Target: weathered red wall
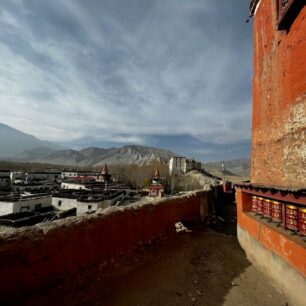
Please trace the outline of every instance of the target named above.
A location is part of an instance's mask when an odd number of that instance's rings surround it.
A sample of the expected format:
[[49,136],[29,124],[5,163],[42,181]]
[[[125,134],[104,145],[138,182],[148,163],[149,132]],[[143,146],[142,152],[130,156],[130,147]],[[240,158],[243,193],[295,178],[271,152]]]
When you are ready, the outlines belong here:
[[306,181],[306,62],[306,6],[304,6],[288,31],[278,31],[276,25],[276,1],[268,0],[261,0],[256,14],[254,18],[254,36],[255,52],[254,63],[255,67],[254,84],[253,117],[252,164],[252,182],[268,185],[298,187],[305,187]]
[[0,236],[0,299],[31,293],[71,274],[75,274],[83,268],[112,258],[135,248],[139,241],[143,242],[153,239],[162,233],[174,228],[174,223],[183,220],[188,220],[200,217],[200,207],[203,212],[207,211],[208,192],[199,192],[187,197],[166,199],[157,204],[147,204],[140,206],[131,206],[120,208],[111,208],[104,212],[89,216],[69,219],[39,226],[35,226],[27,230],[19,230],[8,236]]

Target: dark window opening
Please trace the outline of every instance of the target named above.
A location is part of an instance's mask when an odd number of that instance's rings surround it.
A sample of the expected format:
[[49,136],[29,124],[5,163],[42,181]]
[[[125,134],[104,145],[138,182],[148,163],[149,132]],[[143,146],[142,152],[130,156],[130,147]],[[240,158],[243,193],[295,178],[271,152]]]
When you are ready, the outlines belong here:
[[278,29],[281,30],[289,30],[293,22],[305,4],[305,0],[276,0],[277,8],[277,21]]
[[62,205],[62,201],[60,199],[58,202],[58,206],[60,207]]
[[91,210],[92,209],[92,205],[88,205],[88,210]]
[[40,209],[42,208],[42,204],[35,204],[35,210]]

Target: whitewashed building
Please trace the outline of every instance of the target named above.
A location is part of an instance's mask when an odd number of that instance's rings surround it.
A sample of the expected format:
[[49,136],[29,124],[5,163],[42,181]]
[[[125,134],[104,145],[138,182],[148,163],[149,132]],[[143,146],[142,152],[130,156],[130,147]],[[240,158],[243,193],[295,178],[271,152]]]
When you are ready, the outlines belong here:
[[201,171],[201,162],[196,161],[193,159],[187,159],[186,157],[174,156],[170,159],[169,164],[169,171],[171,176],[174,175],[184,174],[192,170],[196,170]]
[[66,171],[61,173],[61,178],[64,179],[71,178],[79,176],[78,172],[72,171]]
[[9,170],[0,170],[0,190],[5,190],[9,188],[10,188],[11,184],[11,171]]
[[186,157],[174,156],[170,159],[169,163],[169,167],[170,175],[176,175],[185,173],[185,171]]
[[24,172],[20,171],[12,171],[10,176],[11,178],[11,183],[13,184],[17,183],[21,183],[25,180],[25,176]]
[[61,183],[61,189],[67,189],[84,190],[89,190],[89,188],[87,188],[85,183],[81,182],[79,182],[65,181]]
[[52,203],[52,199],[51,195],[24,195],[20,196],[4,196],[0,197],[0,215],[6,215],[8,214],[28,211],[33,211],[46,207],[51,207]]
[[89,196],[78,197],[78,195],[60,194],[53,196],[52,201],[52,206],[59,210],[67,210],[73,208],[77,209],[77,215],[94,212],[100,209],[104,209],[113,205],[114,205],[125,197],[125,192],[119,192],[112,197],[108,199],[103,199],[102,197],[96,198]]
[[63,210],[65,210],[63,211],[73,208],[77,208],[77,198],[75,197],[54,196],[53,196],[52,199],[52,207],[53,205],[56,209]]
[[61,179],[67,179],[71,178],[84,177],[91,176],[97,178],[98,173],[94,173],[89,171],[63,171],[61,174]]
[[99,209],[104,209],[110,206],[108,202],[109,201],[103,200],[101,201],[79,201],[77,203],[77,214],[91,213],[96,211]]

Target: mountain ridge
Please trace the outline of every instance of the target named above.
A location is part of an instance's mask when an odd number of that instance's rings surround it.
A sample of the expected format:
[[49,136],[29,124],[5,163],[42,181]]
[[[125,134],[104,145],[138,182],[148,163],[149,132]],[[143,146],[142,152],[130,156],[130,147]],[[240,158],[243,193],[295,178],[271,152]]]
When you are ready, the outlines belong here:
[[[128,145],[118,148],[105,148],[91,147],[78,150],[69,149],[51,152],[46,151],[47,154],[39,147],[36,153],[34,149],[29,152],[24,151],[20,157],[16,159],[19,161],[38,162],[44,163],[61,165],[82,166],[99,166],[105,163],[110,164],[134,164],[143,165],[148,164],[153,161],[158,161],[163,163],[167,163],[171,157],[176,154],[170,151],[149,146]],[[40,151],[43,154],[39,155]],[[32,158],[33,155],[36,158]]]
[[25,151],[29,151],[38,148],[43,148],[48,149],[53,151],[63,149],[64,147],[60,145],[47,141],[41,140],[32,135],[27,134],[5,124],[0,123],[0,158],[12,158],[16,157],[21,154]]

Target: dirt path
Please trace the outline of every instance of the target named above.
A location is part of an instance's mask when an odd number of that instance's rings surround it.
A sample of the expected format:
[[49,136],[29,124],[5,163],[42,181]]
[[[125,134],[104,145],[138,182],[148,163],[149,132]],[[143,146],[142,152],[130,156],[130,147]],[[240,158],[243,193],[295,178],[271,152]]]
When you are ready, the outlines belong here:
[[222,305],[279,306],[285,304],[284,298],[272,286],[266,277],[248,262],[235,237],[231,235],[227,235],[199,226],[194,226],[191,233],[171,234],[140,248],[135,254],[127,254],[120,260],[101,264],[86,271],[81,275],[57,286],[21,302],[24,305],[120,305],[124,306],[133,305],[162,305]]

